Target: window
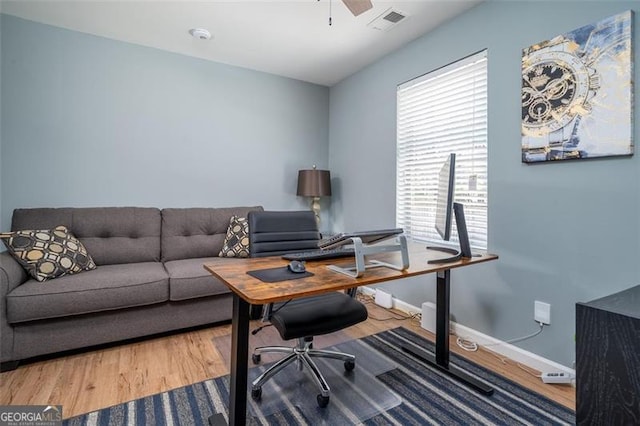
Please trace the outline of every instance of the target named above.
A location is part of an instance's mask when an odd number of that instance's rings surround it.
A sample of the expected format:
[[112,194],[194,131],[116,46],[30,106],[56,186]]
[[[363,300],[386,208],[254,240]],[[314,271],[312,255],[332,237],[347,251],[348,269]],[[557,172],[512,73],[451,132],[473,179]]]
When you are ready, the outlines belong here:
[[[423,242],[442,242],[434,227],[439,169],[452,151],[456,153],[455,201],[464,204],[466,220],[471,246],[478,249],[487,249],[487,56],[485,50],[410,81],[399,86],[397,90],[397,147],[396,222],[398,227],[402,227],[409,238]],[[451,240],[457,242],[455,220]]]

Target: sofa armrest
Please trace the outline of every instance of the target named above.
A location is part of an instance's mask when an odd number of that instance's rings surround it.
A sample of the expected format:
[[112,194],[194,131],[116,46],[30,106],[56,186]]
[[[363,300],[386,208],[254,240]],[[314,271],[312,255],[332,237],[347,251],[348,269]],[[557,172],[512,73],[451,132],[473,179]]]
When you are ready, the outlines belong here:
[[7,293],[27,281],[28,276],[24,268],[7,252],[2,252],[0,255],[0,296],[4,299]]
[[6,301],[8,293],[26,281],[28,277],[21,265],[6,252],[0,253],[0,358],[1,362],[13,360],[13,347],[14,337],[13,328],[9,325],[7,317],[7,306]]

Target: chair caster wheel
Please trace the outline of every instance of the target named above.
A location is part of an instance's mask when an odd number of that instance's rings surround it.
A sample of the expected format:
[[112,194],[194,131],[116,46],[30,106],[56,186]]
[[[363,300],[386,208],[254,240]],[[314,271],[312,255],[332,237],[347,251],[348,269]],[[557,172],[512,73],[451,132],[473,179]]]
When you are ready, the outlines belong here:
[[325,397],[320,394],[318,394],[317,397],[317,403],[320,408],[324,408],[328,405],[330,397],[328,396]]
[[349,372],[355,369],[355,361],[347,360],[349,361],[345,361],[344,364],[345,371]]
[[252,360],[253,364],[259,364],[261,361],[261,355],[259,354],[252,354]]
[[254,400],[258,400],[261,399],[262,389],[263,388],[259,387],[254,389],[252,387],[251,394],[251,395]]

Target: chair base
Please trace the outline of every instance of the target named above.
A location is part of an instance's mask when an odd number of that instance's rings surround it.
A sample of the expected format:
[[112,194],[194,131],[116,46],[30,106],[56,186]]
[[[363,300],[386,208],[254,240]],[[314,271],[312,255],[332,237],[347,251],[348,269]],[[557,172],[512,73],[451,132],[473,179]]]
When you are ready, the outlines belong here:
[[317,357],[336,359],[344,362],[344,367],[347,372],[352,371],[355,367],[355,356],[350,354],[334,351],[327,350],[313,349],[312,344],[312,338],[298,338],[298,345],[294,347],[271,346],[267,346],[256,348],[252,357],[254,364],[260,363],[260,354],[270,352],[283,353],[288,354],[264,372],[252,382],[252,387],[251,394],[254,399],[260,399],[262,394],[262,385],[290,363],[296,362],[300,371],[305,366],[311,374],[312,378],[319,388],[321,393],[317,395],[317,403],[322,409],[328,405],[330,396],[330,388],[328,384],[312,358]]

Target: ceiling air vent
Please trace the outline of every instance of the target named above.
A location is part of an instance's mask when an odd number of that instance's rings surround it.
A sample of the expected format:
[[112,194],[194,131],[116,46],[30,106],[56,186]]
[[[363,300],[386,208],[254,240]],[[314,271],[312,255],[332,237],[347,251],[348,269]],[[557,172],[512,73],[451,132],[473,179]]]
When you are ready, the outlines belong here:
[[404,13],[392,8],[390,8],[376,18],[367,25],[374,29],[381,31],[387,31],[396,25],[408,16]]

